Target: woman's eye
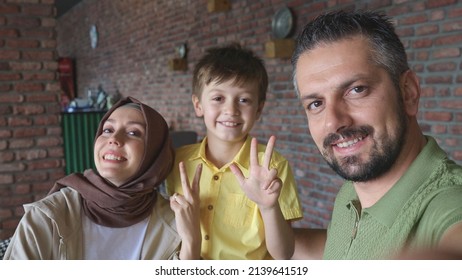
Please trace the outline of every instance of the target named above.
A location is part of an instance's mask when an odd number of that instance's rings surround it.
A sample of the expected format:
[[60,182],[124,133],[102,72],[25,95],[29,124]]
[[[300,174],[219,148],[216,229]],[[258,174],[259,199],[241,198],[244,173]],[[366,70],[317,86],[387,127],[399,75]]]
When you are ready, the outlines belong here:
[[113,132],[112,131],[112,130],[108,128],[103,128],[102,133],[106,133],[105,134]]
[[140,136],[140,133],[137,131],[129,131],[127,134],[131,136]]

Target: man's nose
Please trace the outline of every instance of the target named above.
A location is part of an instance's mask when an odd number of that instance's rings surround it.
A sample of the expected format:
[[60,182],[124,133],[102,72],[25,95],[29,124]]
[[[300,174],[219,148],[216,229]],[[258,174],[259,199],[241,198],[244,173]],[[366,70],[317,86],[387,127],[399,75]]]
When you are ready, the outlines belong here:
[[349,112],[348,106],[342,102],[335,102],[337,103],[326,104],[325,113],[325,117],[324,122],[326,130],[331,133],[335,133],[345,128],[346,127],[350,126],[352,121]]

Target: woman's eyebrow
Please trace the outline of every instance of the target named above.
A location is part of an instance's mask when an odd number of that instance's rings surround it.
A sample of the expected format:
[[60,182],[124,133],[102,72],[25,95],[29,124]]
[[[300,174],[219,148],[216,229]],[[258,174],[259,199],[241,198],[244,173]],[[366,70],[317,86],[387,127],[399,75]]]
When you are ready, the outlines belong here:
[[[128,124],[133,125],[138,125],[144,127],[146,126],[146,123],[137,121],[129,121]],[[107,122],[111,123],[115,123],[118,122],[114,119],[112,119],[110,118],[106,120],[105,123]]]

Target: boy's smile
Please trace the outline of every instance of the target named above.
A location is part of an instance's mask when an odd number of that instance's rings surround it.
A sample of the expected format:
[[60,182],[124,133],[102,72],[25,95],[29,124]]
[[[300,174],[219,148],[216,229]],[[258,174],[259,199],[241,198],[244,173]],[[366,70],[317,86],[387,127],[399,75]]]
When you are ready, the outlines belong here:
[[217,122],[220,124],[226,127],[235,127],[241,124],[239,124],[239,123],[227,121],[223,121],[221,122]]

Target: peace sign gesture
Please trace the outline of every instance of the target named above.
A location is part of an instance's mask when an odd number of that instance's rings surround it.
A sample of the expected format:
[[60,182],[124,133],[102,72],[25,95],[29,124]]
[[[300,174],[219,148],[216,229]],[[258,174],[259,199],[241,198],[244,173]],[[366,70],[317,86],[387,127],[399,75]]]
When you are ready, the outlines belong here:
[[277,176],[277,170],[273,168],[270,170],[270,164],[275,142],[275,136],[271,136],[267,144],[262,164],[260,165],[258,158],[258,143],[256,138],[252,138],[250,153],[250,173],[248,178],[244,178],[242,171],[233,163],[230,168],[240,184],[242,189],[250,200],[254,201],[261,210],[272,208],[276,206],[279,207],[278,202],[279,195],[282,187],[282,182]]
[[170,207],[175,212],[176,224],[178,233],[182,239],[182,245],[180,255],[180,259],[199,259],[200,255],[201,242],[200,219],[200,208],[199,185],[202,169],[202,164],[199,164],[196,168],[195,175],[191,186],[188,179],[186,169],[184,163],[180,161],[179,166],[183,195],[176,193],[170,197]]

